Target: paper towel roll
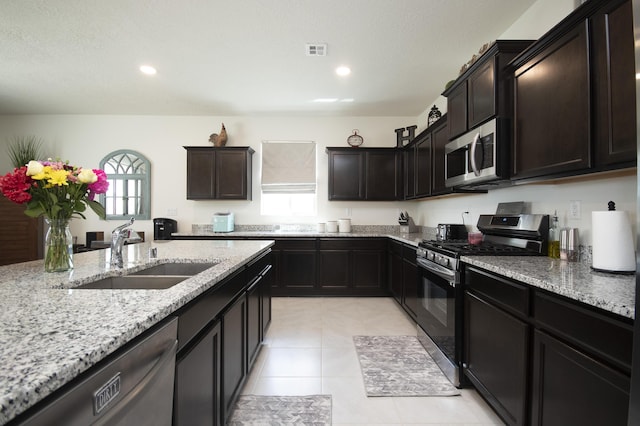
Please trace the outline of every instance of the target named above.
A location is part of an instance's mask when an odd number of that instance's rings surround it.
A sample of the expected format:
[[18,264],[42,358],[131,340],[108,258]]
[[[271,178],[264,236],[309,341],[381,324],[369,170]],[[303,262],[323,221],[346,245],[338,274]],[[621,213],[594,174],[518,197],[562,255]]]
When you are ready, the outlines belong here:
[[597,270],[612,272],[635,272],[636,266],[635,251],[633,237],[629,220],[626,211],[592,211],[592,267]]

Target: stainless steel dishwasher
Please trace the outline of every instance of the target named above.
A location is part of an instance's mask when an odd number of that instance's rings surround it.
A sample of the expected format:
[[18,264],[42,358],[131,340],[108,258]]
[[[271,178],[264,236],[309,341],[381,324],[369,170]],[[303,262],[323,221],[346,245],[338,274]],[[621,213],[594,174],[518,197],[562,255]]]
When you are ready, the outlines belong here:
[[96,371],[90,370],[88,376],[52,400],[30,417],[18,424],[29,425],[51,425],[55,424],[74,425],[170,425],[172,421],[173,394],[177,340],[177,319],[173,318],[137,343],[105,364],[98,367]]

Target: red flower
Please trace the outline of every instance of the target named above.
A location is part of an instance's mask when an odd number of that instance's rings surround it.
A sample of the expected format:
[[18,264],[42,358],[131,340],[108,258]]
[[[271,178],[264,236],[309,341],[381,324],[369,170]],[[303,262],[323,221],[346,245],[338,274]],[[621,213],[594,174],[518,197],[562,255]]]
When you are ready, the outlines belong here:
[[28,192],[33,184],[33,180],[26,175],[27,166],[14,169],[14,173],[8,173],[0,178],[0,191],[5,196],[15,203],[22,204],[30,201],[32,197],[30,193]]

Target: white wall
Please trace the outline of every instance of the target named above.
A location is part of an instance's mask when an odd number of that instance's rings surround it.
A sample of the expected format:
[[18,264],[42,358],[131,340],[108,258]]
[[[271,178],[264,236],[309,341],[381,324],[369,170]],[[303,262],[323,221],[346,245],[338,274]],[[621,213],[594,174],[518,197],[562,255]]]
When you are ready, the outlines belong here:
[[[346,139],[356,128],[364,138],[364,147],[394,147],[397,141],[394,129],[416,124],[415,117],[345,117],[341,118],[257,117],[104,116],[63,115],[59,116],[0,116],[0,143],[5,143],[7,136],[15,134],[35,134],[49,141],[50,154],[83,167],[97,167],[104,156],[117,149],[132,149],[144,154],[151,161],[152,177],[152,217],[171,217],[177,220],[180,231],[189,231],[192,224],[211,223],[212,213],[222,211],[234,211],[237,224],[312,223],[346,217],[348,208],[353,224],[395,224],[400,206],[394,202],[328,202],[326,146],[347,146]],[[262,140],[311,140],[317,142],[318,213],[316,217],[300,218],[260,217],[260,144]],[[193,145],[210,146],[208,138],[211,133],[218,132],[223,121],[229,134],[228,146],[252,146],[256,152],[253,157],[253,201],[186,201],[186,152],[182,146]],[[82,243],[86,231],[110,231],[119,222],[99,220],[89,211],[87,219],[72,221],[72,232]],[[152,221],[139,221],[134,228],[152,236]],[[0,156],[1,173],[12,169],[7,159]],[[168,216],[168,209],[177,209],[177,216]]]

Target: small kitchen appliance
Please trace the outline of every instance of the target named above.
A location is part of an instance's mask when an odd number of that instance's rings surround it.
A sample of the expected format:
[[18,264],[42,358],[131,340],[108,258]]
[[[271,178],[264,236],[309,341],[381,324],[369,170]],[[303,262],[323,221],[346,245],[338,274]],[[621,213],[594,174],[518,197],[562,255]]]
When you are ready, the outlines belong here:
[[463,240],[467,238],[467,230],[465,225],[459,224],[437,224],[437,231],[436,238],[438,241],[455,240]]
[[496,118],[445,144],[445,185],[448,187],[476,189],[486,189],[510,185],[509,176],[509,120]]
[[171,233],[177,232],[177,221],[172,219],[166,218],[153,218],[154,228],[154,240],[171,240]]
[[213,232],[218,233],[225,233],[234,231],[234,214],[227,212],[225,213],[214,213],[213,218]]
[[424,241],[420,242],[416,253],[419,273],[417,310],[418,338],[423,345],[451,382],[456,386],[460,386],[463,348],[463,319],[464,293],[461,283],[462,269],[460,259],[463,256],[479,255],[486,256],[519,255],[546,255],[549,223],[549,216],[538,214],[496,214],[490,215],[480,215],[477,226],[484,236],[480,244],[471,244],[465,239],[444,239]]

